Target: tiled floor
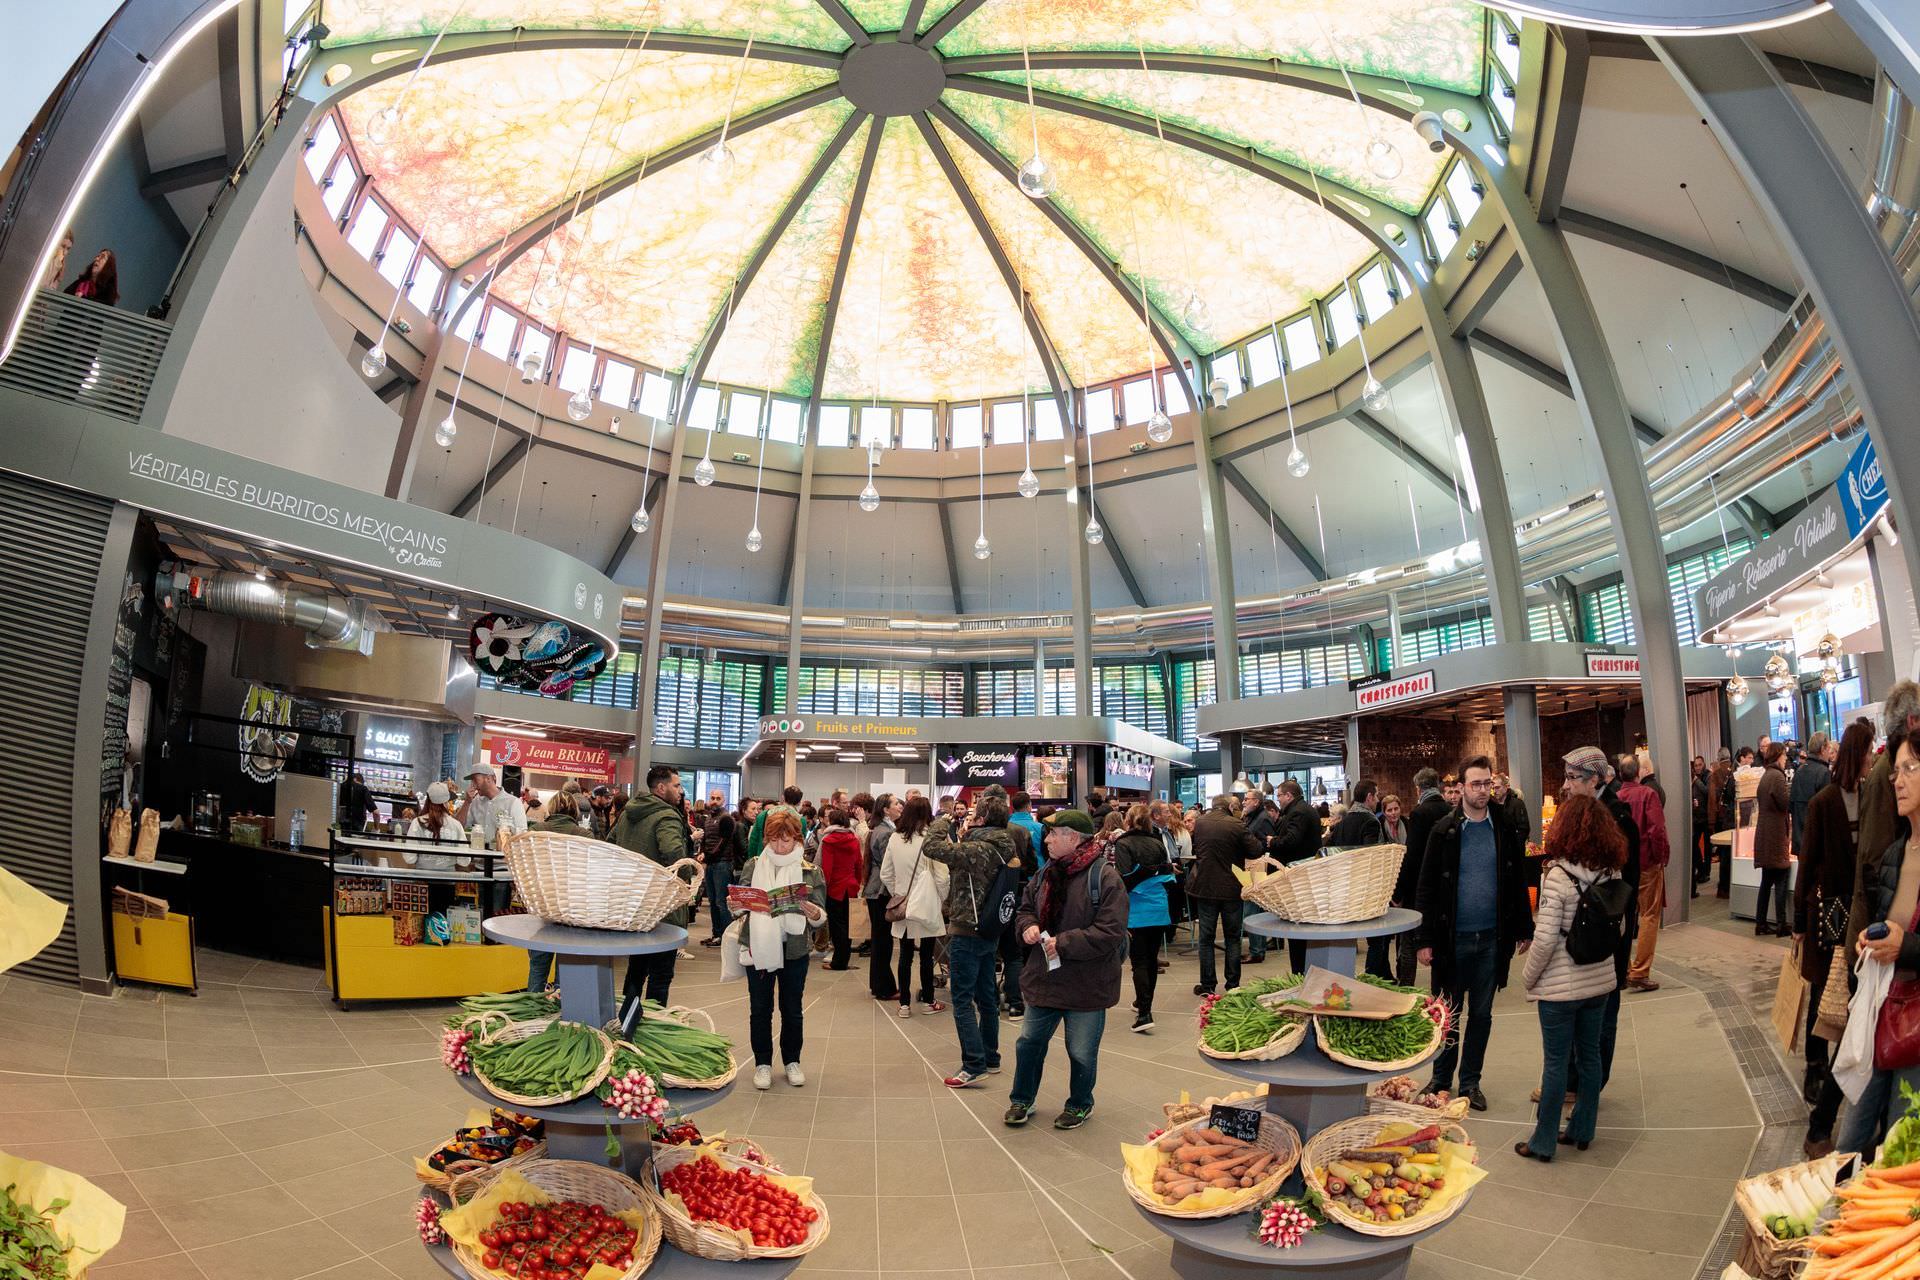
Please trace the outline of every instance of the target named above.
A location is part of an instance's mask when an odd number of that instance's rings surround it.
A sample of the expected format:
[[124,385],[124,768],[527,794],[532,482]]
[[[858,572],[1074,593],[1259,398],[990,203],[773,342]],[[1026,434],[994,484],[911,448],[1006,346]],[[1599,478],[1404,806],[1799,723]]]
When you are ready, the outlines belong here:
[[[89,1175],[130,1207],[125,1237],[94,1280],[440,1277],[413,1237],[411,1159],[452,1129],[470,1102],[438,1063],[438,1004],[338,1012],[313,971],[204,952],[199,998],[131,989],[102,1000],[18,978],[0,983],[0,1146]],[[1078,1132],[1057,1134],[1044,1123],[1064,1097],[1065,1054],[1055,1043],[1037,1125],[1014,1132],[1000,1126],[1010,1072],[957,1095],[938,1082],[957,1063],[950,1015],[899,1018],[867,997],[865,970],[809,975],[805,1088],[739,1092],[698,1118],[704,1130],[747,1131],[791,1168],[812,1173],[834,1216],[831,1238],[801,1269],[819,1277],[1155,1280],[1170,1275],[1166,1241],[1138,1217],[1117,1181],[1115,1145],[1159,1124],[1161,1104],[1183,1091],[1216,1092],[1227,1082],[1198,1061],[1188,1027],[1194,960],[1180,955],[1162,980],[1156,1033],[1129,1035],[1124,1008],[1109,1016],[1094,1118]],[[1598,1142],[1547,1167],[1517,1159],[1510,1148],[1530,1127],[1540,1045],[1533,1011],[1514,989],[1499,998],[1485,1086],[1493,1109],[1469,1121],[1490,1173],[1462,1216],[1418,1246],[1412,1271],[1419,1280],[1534,1277],[1550,1280],[1689,1280],[1717,1240],[1735,1179],[1753,1159],[1762,1119],[1710,995],[1674,975],[1694,972],[1713,991],[1771,989],[1781,944],[1753,940],[1747,927],[1707,923],[1668,930],[1662,944],[1664,990],[1628,999]],[[720,983],[713,951],[694,947],[673,989],[677,999],[704,1007],[744,1047],[745,989]],[[1014,1024],[1000,1024],[1010,1069]]]

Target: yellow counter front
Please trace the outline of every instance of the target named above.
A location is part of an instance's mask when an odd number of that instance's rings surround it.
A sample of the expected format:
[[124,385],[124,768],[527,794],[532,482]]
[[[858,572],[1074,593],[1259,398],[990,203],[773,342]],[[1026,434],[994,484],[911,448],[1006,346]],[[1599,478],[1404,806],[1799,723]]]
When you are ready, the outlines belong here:
[[516,947],[494,945],[404,946],[394,943],[392,919],[386,914],[334,916],[330,909],[323,908],[323,926],[330,941],[326,959],[327,975],[336,1000],[344,1004],[359,1001],[448,998],[521,989],[527,984],[528,952]]

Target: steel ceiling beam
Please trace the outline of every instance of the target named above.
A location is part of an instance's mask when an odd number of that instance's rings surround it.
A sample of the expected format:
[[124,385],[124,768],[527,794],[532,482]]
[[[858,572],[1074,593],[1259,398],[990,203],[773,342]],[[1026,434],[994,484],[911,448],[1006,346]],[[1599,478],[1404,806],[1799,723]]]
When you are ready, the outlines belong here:
[[[1468,338],[1471,345],[1504,364],[1555,390],[1568,399],[1574,399],[1572,385],[1566,374],[1551,364],[1483,330],[1474,331]],[[1635,415],[1631,420],[1635,432],[1644,443],[1653,444],[1663,439],[1663,432]]]
[[928,48],[935,46],[968,17],[984,4],[986,0],[958,0],[922,35],[916,38],[915,43]]
[[[498,255],[495,277],[531,248],[534,243],[569,222],[578,210],[595,208],[600,201],[635,184],[643,172],[655,174],[703,152],[717,142],[724,127],[728,137],[733,139],[840,97],[838,83],[825,85],[745,114],[726,125],[715,126],[629,166],[581,191],[567,193],[562,200],[451,269],[449,274],[457,281],[487,265],[487,259]],[[443,323],[452,328],[475,294],[471,292]],[[864,118],[858,111],[853,118]]]
[[[603,574],[611,579],[624,561],[638,535],[633,527],[630,519],[603,569]],[[643,490],[642,509],[651,510],[656,504],[667,482],[667,475],[664,471],[654,475]]]
[[1233,462],[1220,462],[1218,466],[1222,477],[1254,510],[1263,522],[1268,523],[1288,549],[1309,573],[1313,581],[1323,581],[1329,576],[1317,555],[1291,529]]
[[1355,409],[1348,418],[1367,436],[1391,452],[1403,457],[1413,468],[1429,479],[1444,492],[1454,492],[1457,486],[1453,475],[1441,469],[1408,441],[1388,427],[1364,409]]
[[914,38],[922,20],[928,0],[910,0],[906,13],[902,21],[900,29],[910,40]]
[[451,513],[457,519],[463,519],[477,507],[487,490],[496,486],[530,451],[532,440],[531,436],[520,436],[495,462],[487,471],[480,482],[471,488],[453,507]]
[[[1035,202],[1041,211],[1104,277],[1131,310],[1139,305],[1138,292],[1119,268],[1078,224],[1049,199]],[[1198,356],[1155,306],[1148,305],[1153,338],[1176,375],[1191,405],[1201,405],[1189,367],[1196,373],[1202,366]],[[944,102],[936,102],[928,111],[985,160],[1006,180],[1017,188],[1017,167]]]
[[934,503],[939,517],[942,544],[950,579],[954,615],[965,614],[958,559],[956,554],[949,505],[945,500]]
[[[1317,201],[1316,187],[1326,198],[1325,209],[1398,263],[1405,249],[1385,232],[1386,223],[1404,221],[1409,215],[1334,180],[1194,129],[1162,120],[1158,126],[1151,116],[1046,90],[1033,90],[1035,106],[1129,130],[1156,139],[1162,133],[1173,144],[1230,164],[1282,186],[1309,201]],[[948,75],[949,89],[1025,103],[1028,90],[1021,83],[964,75]]]
[[224,181],[232,169],[224,152],[152,172],[140,183],[139,192],[143,198],[151,199],[209,184]]
[[870,35],[856,18],[851,14],[840,0],[815,0],[816,4],[832,19],[853,42],[856,47],[872,43]]
[[1784,313],[1790,311],[1797,298],[1789,291],[1704,254],[1638,229],[1578,210],[1562,207],[1557,220],[1563,228],[1584,238],[1611,245],[1718,285],[1744,297],[1758,301]]

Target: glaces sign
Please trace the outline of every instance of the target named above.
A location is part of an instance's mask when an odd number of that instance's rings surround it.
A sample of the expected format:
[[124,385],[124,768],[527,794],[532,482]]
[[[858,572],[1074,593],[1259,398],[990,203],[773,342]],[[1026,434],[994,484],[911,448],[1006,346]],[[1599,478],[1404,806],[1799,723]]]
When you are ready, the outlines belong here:
[[1377,683],[1360,686],[1356,691],[1356,709],[1363,711],[1433,694],[1437,687],[1433,671],[1430,669],[1404,676],[1387,678]]

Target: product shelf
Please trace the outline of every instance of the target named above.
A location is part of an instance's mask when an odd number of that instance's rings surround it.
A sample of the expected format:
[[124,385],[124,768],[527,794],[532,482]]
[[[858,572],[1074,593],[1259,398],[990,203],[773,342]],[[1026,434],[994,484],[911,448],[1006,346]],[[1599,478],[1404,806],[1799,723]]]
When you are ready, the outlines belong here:
[[[456,1077],[462,1088],[484,1102],[524,1115],[559,1124],[626,1127],[646,1123],[645,1118],[631,1119],[622,1116],[592,1094],[564,1103],[542,1106],[526,1106],[498,1098],[475,1076],[470,1074]],[[663,1094],[676,1113],[685,1115],[716,1105],[733,1091],[734,1081],[729,1081],[725,1086],[711,1090],[663,1089]]]

